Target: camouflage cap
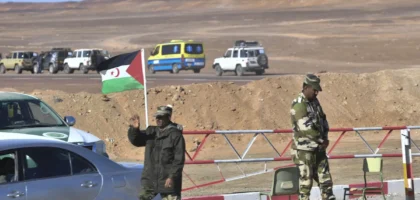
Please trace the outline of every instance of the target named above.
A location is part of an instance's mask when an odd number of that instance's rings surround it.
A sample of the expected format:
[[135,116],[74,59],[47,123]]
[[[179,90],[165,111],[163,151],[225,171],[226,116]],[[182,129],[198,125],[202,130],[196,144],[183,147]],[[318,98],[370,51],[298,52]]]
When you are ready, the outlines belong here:
[[322,91],[322,89],[320,85],[320,78],[317,76],[313,74],[307,74],[305,78],[304,83],[313,87],[315,90]]
[[172,107],[168,106],[159,106],[157,109],[156,114],[155,112],[154,117],[161,116],[169,115],[170,117],[172,114]]

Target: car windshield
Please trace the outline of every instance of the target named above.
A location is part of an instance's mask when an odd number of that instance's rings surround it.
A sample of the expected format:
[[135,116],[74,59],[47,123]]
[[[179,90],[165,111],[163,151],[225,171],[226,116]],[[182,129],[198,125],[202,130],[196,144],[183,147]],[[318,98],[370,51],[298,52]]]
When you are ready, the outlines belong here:
[[0,101],[0,129],[9,129],[29,127],[38,127],[61,126],[66,126],[65,124],[57,114],[43,102],[38,100],[18,100],[14,101]]

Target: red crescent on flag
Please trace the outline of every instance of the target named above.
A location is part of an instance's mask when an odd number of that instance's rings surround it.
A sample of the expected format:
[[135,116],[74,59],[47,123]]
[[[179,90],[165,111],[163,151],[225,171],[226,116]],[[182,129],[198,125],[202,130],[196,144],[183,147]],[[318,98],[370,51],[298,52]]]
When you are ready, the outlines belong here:
[[117,77],[121,74],[120,73],[119,68],[114,69],[116,70],[116,75],[114,75],[114,71],[112,72],[111,73],[112,76]]

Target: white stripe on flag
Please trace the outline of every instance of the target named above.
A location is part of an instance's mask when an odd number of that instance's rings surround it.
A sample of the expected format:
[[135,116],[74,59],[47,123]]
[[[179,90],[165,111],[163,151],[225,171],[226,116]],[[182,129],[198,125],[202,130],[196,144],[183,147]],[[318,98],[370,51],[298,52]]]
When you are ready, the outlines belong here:
[[107,80],[121,78],[131,77],[132,76],[127,73],[127,67],[128,69],[129,65],[123,65],[121,66],[107,70],[104,70],[100,73],[102,77],[102,82]]

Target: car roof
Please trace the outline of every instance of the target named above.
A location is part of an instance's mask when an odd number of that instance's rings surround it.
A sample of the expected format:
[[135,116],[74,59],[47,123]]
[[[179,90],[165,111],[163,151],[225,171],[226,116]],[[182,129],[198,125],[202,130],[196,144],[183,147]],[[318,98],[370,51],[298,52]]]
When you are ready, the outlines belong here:
[[[66,149],[71,151],[82,156],[90,161],[95,160],[98,165],[95,167],[100,167],[101,173],[113,173],[119,170],[130,170],[130,169],[104,156],[97,154],[90,150],[67,142],[54,139],[49,139],[43,138],[38,139],[30,138],[32,139],[26,138],[13,138],[7,139],[0,134],[0,151],[5,151],[13,149],[32,147],[49,147]],[[142,169],[142,166],[140,164],[139,166],[133,165],[132,168],[138,168]]]
[[252,47],[232,47],[228,49],[264,49],[264,47],[258,46],[259,47],[254,46]]
[[94,48],[91,48],[87,49],[76,49],[73,51],[87,51],[98,50],[102,50],[104,49]]
[[36,97],[31,95],[15,92],[0,91],[0,101],[13,100],[40,100]]
[[190,44],[204,44],[200,41],[192,40],[171,40],[171,41],[158,44],[159,45],[175,44],[179,44],[183,43]]
[[[0,138],[0,151],[10,149],[26,147],[35,146],[47,146],[56,144],[65,145],[72,145],[72,144],[62,141],[54,139],[38,138],[33,138],[29,137],[27,138],[23,137],[17,138],[8,137],[6,138],[2,136]],[[9,135],[9,133],[5,134],[3,135]],[[21,134],[19,135],[23,135],[25,134]]]

